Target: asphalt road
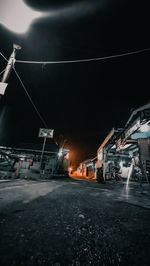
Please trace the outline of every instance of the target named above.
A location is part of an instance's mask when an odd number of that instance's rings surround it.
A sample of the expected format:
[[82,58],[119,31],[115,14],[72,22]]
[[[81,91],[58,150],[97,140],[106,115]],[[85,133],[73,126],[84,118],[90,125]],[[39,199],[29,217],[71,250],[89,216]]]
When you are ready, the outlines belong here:
[[0,182],[0,265],[14,266],[31,265],[57,266],[98,265],[102,266],[113,265],[132,265],[146,266],[150,265],[150,188],[146,185],[141,189],[138,184],[130,184],[127,192],[124,182],[113,182],[105,184],[94,183],[85,180],[65,179],[61,178],[46,181],[38,180],[39,181],[16,180]]

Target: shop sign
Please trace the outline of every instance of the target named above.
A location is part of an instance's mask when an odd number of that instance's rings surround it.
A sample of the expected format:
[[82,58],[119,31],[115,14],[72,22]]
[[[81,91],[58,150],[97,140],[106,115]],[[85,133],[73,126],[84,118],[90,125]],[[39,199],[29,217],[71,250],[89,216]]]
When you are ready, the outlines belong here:
[[39,137],[43,137],[46,138],[44,137],[49,138],[53,138],[53,135],[54,129],[52,129],[40,128],[39,133]]

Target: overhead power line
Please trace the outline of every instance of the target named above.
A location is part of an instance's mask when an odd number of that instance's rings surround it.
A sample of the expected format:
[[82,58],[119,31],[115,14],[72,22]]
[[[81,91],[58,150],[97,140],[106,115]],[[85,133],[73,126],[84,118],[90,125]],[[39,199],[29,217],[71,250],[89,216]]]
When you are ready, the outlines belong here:
[[8,62],[7,58],[0,52],[0,55]]
[[94,58],[84,59],[72,60],[68,60],[52,61],[30,61],[26,60],[28,61],[22,60],[16,60],[16,63],[20,63],[33,64],[62,64],[79,63],[95,61],[98,61],[110,59],[121,57],[137,54],[145,52],[150,51],[150,48],[145,48],[147,49],[135,50],[137,51],[128,52],[120,54],[107,56]]
[[42,122],[46,129],[47,128],[48,128],[47,124],[46,123],[38,110],[33,101],[26,88],[24,84],[16,70],[14,66],[13,69],[16,75],[22,86],[30,101],[38,116]]
[[3,69],[0,73],[0,75],[4,73],[6,69],[7,68]]

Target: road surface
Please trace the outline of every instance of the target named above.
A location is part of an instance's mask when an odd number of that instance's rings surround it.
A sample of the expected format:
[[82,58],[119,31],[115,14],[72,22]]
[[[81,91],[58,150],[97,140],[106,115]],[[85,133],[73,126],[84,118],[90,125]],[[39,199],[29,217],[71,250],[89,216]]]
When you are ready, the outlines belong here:
[[57,266],[98,265],[102,266],[117,265],[132,265],[146,266],[150,265],[150,254],[149,250],[150,244],[150,190],[147,184],[141,189],[138,184],[130,184],[127,192],[124,182],[112,182],[105,184],[94,183],[86,180],[66,179],[61,178],[57,179],[32,181],[30,180],[16,180],[0,182],[0,265],[16,266],[28,266],[32,265],[53,266]]

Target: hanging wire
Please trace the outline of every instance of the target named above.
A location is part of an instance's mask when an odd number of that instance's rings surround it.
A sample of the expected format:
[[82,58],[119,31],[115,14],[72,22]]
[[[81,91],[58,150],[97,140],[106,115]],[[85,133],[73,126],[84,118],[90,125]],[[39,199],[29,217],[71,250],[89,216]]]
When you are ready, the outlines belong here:
[[49,128],[48,127],[46,123],[38,110],[29,94],[24,84],[16,70],[14,66],[13,69],[16,75],[22,86],[30,101],[36,112],[38,116],[42,122],[44,124],[45,128]]
[[0,55],[8,62],[7,58],[0,52]]
[[0,75],[4,73],[6,69],[6,68],[0,72]]
[[130,52],[114,55],[107,56],[94,58],[85,59],[73,60],[69,60],[53,61],[28,61],[20,60],[16,60],[16,63],[20,63],[35,64],[45,64],[43,65],[50,64],[60,64],[77,63],[81,63],[85,62],[98,61],[110,59],[121,57],[137,54],[145,52],[150,51],[150,48],[146,48],[146,49],[137,50],[132,52]]

